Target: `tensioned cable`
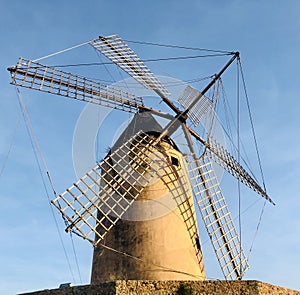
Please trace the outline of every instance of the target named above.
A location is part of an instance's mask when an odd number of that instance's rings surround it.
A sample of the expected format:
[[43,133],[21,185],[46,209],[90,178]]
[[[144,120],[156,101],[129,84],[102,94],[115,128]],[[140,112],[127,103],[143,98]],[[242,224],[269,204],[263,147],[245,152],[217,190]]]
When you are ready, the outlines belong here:
[[[233,151],[237,152],[237,148],[234,142],[233,141],[232,128],[230,122],[230,117],[234,126],[236,129],[236,125],[234,123],[233,115],[230,107],[227,101],[228,101],[227,96],[224,85],[222,82],[221,77],[220,79],[222,91],[222,97],[223,105],[225,113],[225,120],[227,129],[226,130],[222,122],[218,119],[218,121],[221,126],[223,131],[229,140],[231,147],[232,151]],[[257,183],[258,181],[255,175],[252,170],[249,159],[248,158],[245,147],[242,141],[240,141],[242,151],[244,152],[245,158],[240,154],[241,159],[248,170],[250,174]]]
[[[229,117],[231,117],[235,129],[237,128],[235,124],[234,125],[233,115],[231,110],[227,102],[227,97],[223,83],[221,81],[222,87],[222,91],[223,101],[226,119],[226,121],[228,132],[225,127],[218,117],[217,115],[217,118],[218,122],[221,126],[231,145],[232,150],[236,152],[237,152],[237,147],[233,141],[232,130]],[[241,148],[245,155],[245,159],[241,154],[241,159],[244,164],[255,181],[258,182],[258,181],[251,167],[250,162],[247,155],[245,147],[242,141],[239,143],[241,144]]]
[[51,54],[38,58],[32,61],[35,62],[39,61],[43,59],[44,59],[60,54],[71,50],[82,46],[87,44],[91,42],[93,40],[89,40],[89,41],[84,42],[80,44],[67,48]]
[[235,53],[230,51],[220,50],[216,50],[203,48],[191,47],[182,46],[178,45],[166,44],[157,43],[141,41],[136,41],[128,40],[124,39],[125,42],[139,44],[146,45],[150,45],[154,46],[171,48],[182,49],[200,51],[215,52],[231,54],[234,55]]
[[7,152],[3,162],[2,166],[0,170],[0,179],[4,171],[9,158],[11,152],[15,141],[17,130],[20,124],[20,121],[21,117],[19,117],[16,124],[14,129],[13,132],[10,144]]
[[[96,151],[96,155],[97,159],[96,162],[99,163],[100,161],[99,156],[100,154],[98,141],[99,139],[99,133],[97,136]],[[112,83],[116,82],[113,76],[106,65],[104,65],[104,67],[106,71],[112,80],[112,81],[109,82]],[[100,108],[98,108],[97,115],[97,123],[98,129],[100,128],[99,124],[100,120]],[[98,58],[102,63],[102,58],[100,52],[94,48],[95,53],[96,52]]]
[[258,232],[262,219],[263,214],[265,209],[266,203],[267,200],[265,200],[260,214],[258,222],[255,233],[254,232],[254,236],[250,247],[249,252],[249,253],[247,258],[248,262],[253,249],[255,240],[257,236]]
[[[241,212],[241,215],[245,214],[248,210],[258,203],[261,199],[257,199],[253,202],[246,208]],[[208,238],[200,243],[202,244],[203,245],[210,241],[210,238]],[[233,219],[234,222],[237,218],[238,219],[239,216],[237,215],[231,219]]]
[[219,91],[220,84],[220,80],[218,79],[214,85],[213,87],[212,96],[212,101],[213,107],[209,115],[210,115],[211,118],[210,123],[209,129],[207,133],[208,135],[208,137],[210,137],[212,132],[216,117],[216,106],[218,101]]
[[[233,116],[230,108],[228,103],[227,102],[227,96],[224,85],[223,85],[222,81],[221,77],[220,79],[222,94],[222,99],[224,111],[225,116],[226,130],[225,129],[221,123],[223,129],[228,137],[229,138],[232,150],[236,149],[235,148],[235,146],[232,139],[233,139],[231,123],[230,122],[230,118],[229,114],[230,114],[232,119],[233,117]],[[233,120],[232,120],[233,122],[235,121]]]
[[[174,45],[166,44],[153,43],[149,42],[136,41],[128,40],[123,40],[130,43],[134,43],[139,44],[157,46],[171,48],[184,49],[188,50],[203,51],[209,52],[222,53],[228,55],[232,55],[235,53],[233,52],[221,50],[215,50],[202,48],[190,47]],[[90,43],[94,40],[89,40],[79,44],[47,55],[33,60],[33,62],[36,62],[53,56],[72,50]]]
[[82,283],[82,279],[80,269],[79,267],[77,254],[75,250],[75,247],[73,239],[72,233],[70,230],[70,237],[72,245],[73,253],[75,259],[77,270],[79,277],[81,285]]
[[[169,61],[178,60],[195,59],[199,58],[216,57],[227,56],[232,54],[225,53],[221,53],[223,54],[215,54],[199,55],[183,56],[179,56],[163,58],[157,58],[143,59],[139,60],[146,63],[148,62],[152,62]],[[91,66],[108,65],[113,65],[116,63],[109,61],[105,62],[101,62],[83,63],[72,64],[62,65],[50,65],[50,67],[60,68],[69,67]],[[33,66],[32,69],[36,69],[41,68],[38,66]],[[34,63],[37,60],[33,60]]]
[[[250,256],[254,246],[254,242],[257,236],[258,232],[262,219],[266,203],[266,201],[265,201],[259,217],[259,219],[253,239],[250,247],[249,252],[247,259],[249,260]],[[257,200],[250,205],[244,210],[235,217],[234,220],[240,218],[240,216],[250,209],[250,207],[251,207],[256,204],[259,200]],[[218,120],[227,136],[230,140],[230,141],[233,145],[234,149],[236,150],[238,149],[234,144],[231,138],[220,121]],[[243,161],[249,170],[253,176],[255,180],[256,178],[251,169],[248,165],[246,160],[242,158]],[[209,239],[203,242],[201,243],[204,244],[209,241]],[[223,94],[224,98],[226,96],[224,92],[224,86],[223,89]],[[248,109],[250,113],[250,106],[248,103]],[[243,81],[243,84],[245,88],[245,81]],[[241,142],[243,150],[244,148],[244,147],[242,143]],[[249,104],[249,100],[247,96],[247,100]],[[230,113],[232,117],[232,113],[230,111]],[[253,125],[252,123],[252,128],[254,128]],[[253,124],[253,119],[252,122]]]
[[42,181],[43,185],[51,210],[52,215],[55,222],[56,227],[62,247],[66,258],[70,273],[74,281],[76,281],[72,270],[70,262],[59,228],[57,220],[55,216],[54,211],[51,205],[51,201],[44,177],[42,172],[41,163],[44,167],[47,177],[49,181],[54,194],[56,197],[56,194],[47,166],[36,137],[24,102],[17,86],[16,90],[20,107],[25,123],[25,124],[30,140],[34,154]]
[[[137,41],[129,40],[124,39],[125,42],[138,44],[147,45],[148,45],[171,48],[182,49],[198,51],[202,51],[220,53],[229,54],[233,55],[235,53],[231,51],[219,50],[207,49],[205,48],[191,47],[176,45],[168,44],[164,44],[152,42]],[[70,47],[53,53],[47,55],[33,60],[35,62],[66,52],[77,48],[90,43],[94,40],[89,40],[84,42]]]
[[[123,252],[108,246],[104,244],[101,243],[98,245],[108,250],[122,255],[132,259],[136,260],[140,262],[146,262],[144,259],[134,256],[125,252]],[[159,264],[153,263],[150,262],[151,265],[158,267],[165,270],[165,271],[169,271],[183,274],[196,278],[202,278],[204,277],[194,274],[193,274],[178,270],[163,266]]]
[[[219,118],[218,116],[214,116],[222,128],[227,138],[231,144],[233,150],[236,151],[237,151],[237,147],[234,143],[232,138],[233,138],[231,131],[231,129],[229,126],[229,130],[228,132]],[[244,163],[254,180],[258,182],[258,181],[251,168],[248,163],[249,161],[247,157],[247,155],[245,151],[245,148],[242,142],[241,141],[241,146],[246,156],[246,158],[244,158],[241,154],[241,159],[243,163]],[[221,85],[222,91],[222,95],[224,99],[226,96],[224,86],[220,77],[219,81]],[[199,151],[202,147],[202,146],[201,144],[199,147]],[[230,111],[231,117],[233,117],[231,110]],[[226,122],[229,122],[229,120],[227,120],[227,115],[226,117]],[[224,103],[224,109],[225,107],[225,101]],[[216,104],[215,108],[217,106]],[[205,130],[202,131],[205,132]]]
[[[214,75],[209,75],[211,76],[201,77],[190,79],[179,81],[178,82],[174,81],[164,82],[164,86],[170,87],[179,86],[177,85],[182,85],[182,82],[188,84],[194,84],[198,82],[204,81],[212,78],[213,76]],[[136,88],[133,86],[137,86],[137,84],[135,83],[131,83],[129,82],[126,84],[130,85],[131,88]],[[111,81],[105,81],[111,83],[113,82]],[[171,76],[170,74],[169,76]],[[121,87],[120,85],[119,87]]]
[[[259,165],[260,170],[264,189],[266,192],[266,188],[262,166],[258,146],[253,120],[250,105],[249,98],[247,92],[245,80],[244,76],[241,62],[239,58],[238,59],[238,63],[241,74],[246,100],[251,126],[253,136]],[[249,251],[248,258],[249,259],[254,246],[254,242],[257,236],[261,223],[266,204],[266,199],[265,201],[261,211],[256,229]]]
[[[240,148],[240,89],[239,85],[240,81],[238,63],[238,61],[236,65],[237,67],[237,90],[236,88],[237,94],[236,92],[237,98],[237,159],[239,164],[241,159]],[[240,243],[239,247],[240,253],[240,273],[241,275],[243,270],[242,267],[242,240],[242,231],[241,212],[241,192],[240,181],[239,178],[237,183],[238,187],[238,217],[239,229]],[[242,277],[238,278],[242,280]]]
[[[118,72],[121,78],[125,85],[122,88],[125,88],[128,93],[130,93],[130,89],[127,82],[124,78],[122,74],[122,72],[118,66],[117,68]],[[114,84],[116,81],[106,65],[104,65],[106,71],[111,78],[112,78]],[[97,53],[99,60],[102,60],[100,52],[94,48],[94,49]],[[96,150],[97,158],[99,153],[98,144],[96,144]],[[130,121],[131,115],[132,114],[128,113],[128,121]],[[98,123],[100,119],[99,116],[99,111],[98,113]],[[126,127],[126,131],[125,138],[128,131]],[[121,88],[121,87],[118,86],[118,88]]]
[[238,60],[238,64],[240,69],[243,85],[245,95],[249,117],[251,125],[251,128],[254,140],[256,151],[257,156],[260,170],[264,189],[266,192],[266,188],[264,176],[262,168],[262,165],[260,156],[258,146],[256,135],[254,127],[254,124],[251,111],[249,99],[246,87],[245,79],[244,76],[242,66],[240,59],[239,57]]
[[[85,44],[89,43],[91,41],[87,41],[87,42],[81,44],[70,48],[68,49],[63,50],[59,52],[51,54],[42,58],[37,59],[34,61],[37,61],[54,55],[70,50],[76,48]],[[154,44],[155,43],[151,44],[149,42],[149,45],[154,45],[170,47],[183,48],[185,47],[176,46],[172,45]],[[204,49],[197,48],[199,49],[193,48],[187,48],[187,47],[184,49],[202,50],[217,52],[221,52],[222,51],[217,51]],[[175,58],[161,59],[153,60],[152,61],[167,60],[180,59],[183,57],[177,57]],[[225,55],[232,54],[228,52],[226,52],[228,53],[223,55]],[[185,57],[188,58],[197,58],[195,57]],[[76,66],[80,66],[78,65],[73,65]],[[212,56],[214,55],[210,55],[208,56]],[[205,57],[203,56],[202,56],[201,57]],[[137,41],[136,43],[138,43]],[[201,56],[197,56],[199,57]],[[49,175],[48,176],[49,178]]]
[[[105,65],[107,64],[104,64],[104,67],[109,76],[111,77],[112,81],[109,82],[112,83],[116,82],[116,81],[110,71],[109,71],[107,66]],[[102,60],[100,52],[96,49],[94,47],[94,51],[96,52],[98,58],[101,62],[102,63],[103,63],[105,62],[102,62]]]
[[[175,81],[163,82],[164,86],[172,88],[171,87],[181,86],[183,83],[188,84],[193,84],[210,79],[215,75],[209,75],[211,76],[202,77],[186,80],[179,81]],[[141,89],[145,87],[141,85],[136,82],[126,82],[126,83],[130,89]],[[99,81],[101,82],[112,83],[116,81],[112,81],[97,79],[93,79],[95,81]],[[127,86],[123,85],[118,85],[118,89],[119,88],[127,89]],[[170,74],[169,76],[171,76]],[[91,79],[93,78],[89,78]]]
[[[108,250],[119,254],[137,261],[142,262],[146,262],[143,259],[132,255],[125,252],[123,252],[108,246],[101,243],[101,244],[98,245]],[[166,267],[155,263],[152,263],[150,262],[151,265],[158,267],[166,271],[168,271],[182,274],[187,275],[191,277],[199,279],[203,279],[203,277],[198,275],[193,274]],[[233,288],[229,283],[229,288],[230,286],[233,291]],[[224,281],[228,282],[230,281],[226,280]],[[212,278],[207,278],[210,279]],[[217,280],[219,280],[218,278]]]

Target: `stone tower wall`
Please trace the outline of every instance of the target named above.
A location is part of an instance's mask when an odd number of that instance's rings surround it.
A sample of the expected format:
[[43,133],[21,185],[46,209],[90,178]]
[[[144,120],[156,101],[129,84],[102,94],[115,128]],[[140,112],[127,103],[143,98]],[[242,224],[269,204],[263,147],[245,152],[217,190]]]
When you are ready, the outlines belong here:
[[276,286],[258,281],[142,281],[132,280],[126,281],[125,280],[102,283],[95,285],[77,286],[60,289],[46,290],[23,294],[24,295],[105,295],[150,295],[154,294],[161,295],[205,295],[209,294],[214,295],[283,295],[300,295],[300,291],[293,290]]

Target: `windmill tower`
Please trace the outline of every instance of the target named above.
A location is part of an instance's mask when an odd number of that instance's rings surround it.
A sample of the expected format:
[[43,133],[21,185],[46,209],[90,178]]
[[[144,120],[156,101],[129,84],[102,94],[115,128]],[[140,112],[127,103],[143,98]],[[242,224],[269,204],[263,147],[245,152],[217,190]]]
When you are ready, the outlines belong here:
[[[135,114],[131,122],[116,142],[104,159],[64,192],[51,201],[68,223],[66,231],[71,231],[91,242],[94,248],[92,283],[118,279],[134,279],[181,280],[190,279],[205,280],[205,274],[195,211],[198,207],[225,279],[241,279],[248,268],[248,263],[212,164],[213,160],[233,176],[267,200],[273,203],[265,191],[231,154],[210,135],[205,139],[200,136],[195,129],[202,119],[213,107],[213,102],[204,95],[218,80],[225,71],[239,56],[238,52],[231,53],[232,57],[201,92],[188,85],[178,100],[180,107],[170,100],[168,90],[118,35],[96,38],[88,43],[144,86],[153,90],[175,115],[170,114],[145,106],[142,98],[101,83],[28,60],[21,58],[16,66],[9,68],[12,76],[12,84],[92,103]],[[172,137],[179,130],[183,134],[189,153],[184,153],[177,147],[176,142]],[[193,140],[204,146],[204,151],[200,156],[195,152]],[[166,122],[163,126],[158,118],[163,118]],[[159,212],[158,216],[152,217]]]
[[[142,189],[136,198],[135,205],[129,209],[104,238],[104,243],[107,248],[96,246],[94,252],[92,275],[92,283],[107,281],[114,279],[168,280],[189,279],[205,279],[204,268],[198,234],[195,212],[190,184],[184,158],[171,139],[166,138],[154,147],[150,143],[156,140],[163,129],[149,112],[137,113],[131,122],[121,135],[112,150],[119,148],[125,142],[130,142],[130,150],[127,154],[123,166],[138,165],[136,169],[146,177],[142,186],[135,185],[135,189]],[[130,193],[126,193],[126,187],[124,187],[124,198],[130,198]],[[145,126],[148,129],[139,134],[141,126]],[[115,161],[119,161],[119,155],[113,157]],[[107,176],[111,178],[111,173]],[[120,197],[118,193],[116,199]]]

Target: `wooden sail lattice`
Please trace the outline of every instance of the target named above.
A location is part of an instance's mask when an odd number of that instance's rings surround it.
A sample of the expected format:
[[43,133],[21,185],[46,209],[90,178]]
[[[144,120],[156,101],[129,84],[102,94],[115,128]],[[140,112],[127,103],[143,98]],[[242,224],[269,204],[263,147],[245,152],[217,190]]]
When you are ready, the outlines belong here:
[[190,103],[194,101],[195,99],[200,97],[200,98],[196,104],[188,111],[188,116],[194,126],[198,126],[206,114],[212,110],[213,104],[211,100],[207,97],[203,95],[201,95],[201,92],[194,88],[190,86],[187,86],[179,97],[178,102],[186,109],[189,107]]
[[165,161],[162,154],[156,153],[153,144],[155,140],[144,133],[140,132],[131,138],[105,158],[101,163],[92,169],[63,193],[55,198],[52,203],[60,212],[68,223],[66,231],[73,231],[80,236],[88,240],[94,245],[100,242],[111,228],[115,225],[155,175],[160,166],[160,162]]
[[228,172],[247,186],[259,194],[275,206],[275,204],[267,194],[266,191],[257,183],[241,165],[224,147],[213,138],[209,136],[209,140],[207,146],[207,155]]
[[267,200],[272,204],[275,205],[272,199],[270,198],[265,189],[262,188],[258,183],[242,166],[229,151],[225,148],[210,135],[207,141],[204,139],[194,130],[191,127],[187,126],[187,128],[191,135],[202,144],[205,148],[207,155],[228,172],[233,176],[239,180],[248,187],[256,192]]
[[147,88],[153,89],[155,91],[160,95],[164,96],[169,95],[168,91],[157,78],[150,70],[145,64],[134,52],[118,35],[110,35],[112,36],[100,37],[90,42],[90,45],[99,51],[105,56],[111,60],[112,62],[116,64],[131,76]]
[[249,267],[236,230],[224,197],[213,169],[212,164],[208,156],[205,155],[195,161],[194,157],[191,156],[187,157],[188,167],[194,196],[200,210],[201,215],[221,268],[226,279],[241,279],[246,271]]
[[[165,153],[158,153],[158,141],[141,132],[132,137],[122,145],[109,153],[103,161],[92,169],[63,193],[55,198],[52,203],[60,212],[68,224],[65,231],[71,231],[88,240],[95,246],[105,237],[107,233],[123,216],[149,183],[156,177],[165,182],[179,209],[196,252],[200,268],[203,264],[192,195],[194,196],[223,273],[226,279],[241,279],[248,268],[248,264],[241,246],[239,238],[210,160],[212,159],[232,175],[273,204],[266,192],[229,152],[210,136],[206,142],[194,130],[186,126],[190,134],[205,147],[206,154],[197,160],[192,154],[186,157],[188,173],[183,162],[180,173]],[[11,84],[53,94],[133,113],[150,108],[145,108],[142,98],[93,80],[59,70],[54,67],[46,66],[36,62],[20,58],[18,64],[8,69],[12,78]],[[186,87],[178,101],[186,111],[182,112],[167,98],[169,94],[168,90],[118,35],[96,38],[88,43],[144,86],[155,91],[176,114],[174,118],[184,124],[188,118],[196,127],[208,112],[212,110],[213,102],[203,94],[208,90],[239,55],[235,53],[231,59],[207,86],[201,92],[190,86]],[[170,123],[169,134],[172,134],[178,125]],[[189,150],[193,153],[192,144]]]
[[[199,266],[202,273],[204,270],[204,265],[202,252],[198,233],[198,229],[196,220],[195,215],[196,217],[195,209],[192,192],[191,184],[189,180],[187,169],[184,158],[181,159],[184,161],[179,161],[179,166],[177,167],[173,165],[171,166],[172,168],[166,175],[170,177],[164,177],[164,182],[166,186],[167,186],[172,197],[174,199],[182,217],[184,222],[196,255]],[[173,181],[175,174],[176,176],[176,182]]]
[[135,113],[140,108],[144,106],[142,98],[121,90],[112,87],[102,83],[73,74],[59,70],[53,67],[43,65],[26,59],[20,58],[18,64],[14,67],[9,68],[12,78],[11,84],[40,91],[71,98],[78,100],[96,104],[128,112]]

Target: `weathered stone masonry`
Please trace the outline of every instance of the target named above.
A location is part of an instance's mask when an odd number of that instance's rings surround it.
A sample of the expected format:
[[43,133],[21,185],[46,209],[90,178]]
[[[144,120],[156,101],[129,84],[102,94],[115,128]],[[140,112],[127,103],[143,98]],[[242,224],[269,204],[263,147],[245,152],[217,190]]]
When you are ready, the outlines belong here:
[[201,294],[210,295],[262,295],[300,295],[300,291],[292,290],[269,284],[258,281],[175,281],[160,281],[120,280],[118,281],[114,281],[92,285],[77,286],[65,288],[39,291],[23,294],[24,295],[84,295],[150,295],[154,294],[161,295],[203,295]]

